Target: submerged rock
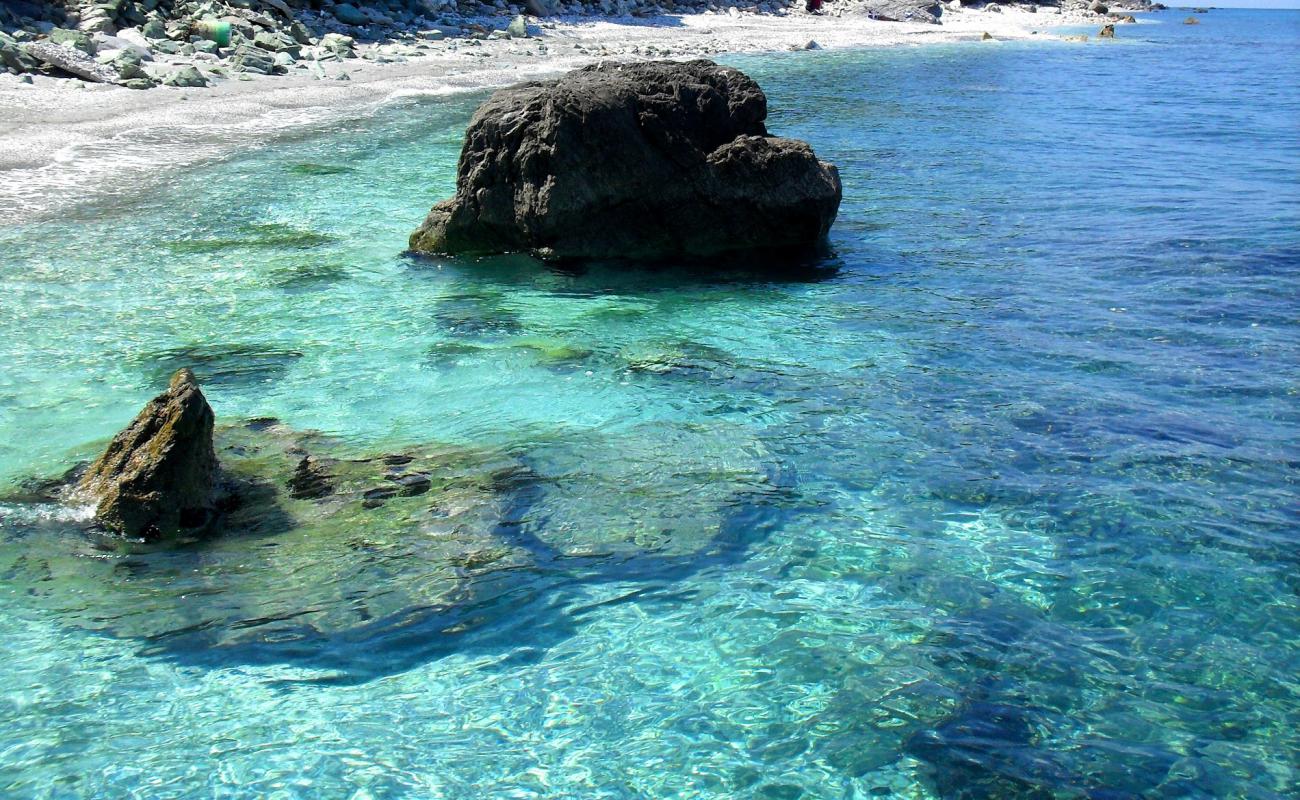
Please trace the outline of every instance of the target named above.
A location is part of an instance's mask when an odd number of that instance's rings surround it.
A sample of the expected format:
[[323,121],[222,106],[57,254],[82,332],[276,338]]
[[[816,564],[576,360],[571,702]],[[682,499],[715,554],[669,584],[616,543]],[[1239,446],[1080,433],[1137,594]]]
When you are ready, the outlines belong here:
[[698,258],[736,251],[806,248],[823,240],[835,217],[843,190],[835,166],[819,161],[807,143],[768,135],[766,97],[755,82],[737,70],[701,60],[692,62],[600,63],[553,81],[523,84],[498,91],[473,115],[462,152],[455,196],[434,206],[423,225],[410,238],[410,248],[418,252],[475,254],[528,251],[545,258],[572,259],[603,258],[642,261]]
[[324,467],[309,456],[304,456],[299,462],[292,475],[286,484],[292,499],[319,499],[330,495],[334,490],[333,477]]
[[103,455],[90,466],[77,489],[77,495],[95,502],[95,520],[110,531],[132,538],[156,540],[204,528],[211,520],[215,509],[214,492],[217,464],[213,446],[214,415],[189,368],[178,370],[172,378],[167,390],[149,402],[134,420],[114,438]]
[[1115,29],[1113,24],[1108,24],[1101,28],[1098,34],[1098,38],[1115,38]]

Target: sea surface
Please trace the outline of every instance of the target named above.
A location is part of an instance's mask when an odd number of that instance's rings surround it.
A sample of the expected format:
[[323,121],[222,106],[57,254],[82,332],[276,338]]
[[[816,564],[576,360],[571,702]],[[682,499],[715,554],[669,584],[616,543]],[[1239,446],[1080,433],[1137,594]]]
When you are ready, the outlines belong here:
[[263,418],[358,458],[439,447],[493,468],[487,491],[453,501],[437,491],[356,511],[333,527],[285,522],[165,550],[112,547],[85,535],[77,509],[12,501],[0,505],[0,796],[7,798],[1291,798],[1300,789],[1300,12],[1212,11],[1191,27],[1176,10],[1118,28],[1117,42],[1002,42],[726,58],[766,87],[772,131],[808,140],[844,176],[845,198],[824,260],[780,275],[733,269],[549,269],[520,256],[466,262],[408,257],[404,242],[434,201],[451,193],[460,138],[480,95],[402,102],[365,119],[284,139],[178,174],[161,190],[80,207],[55,219],[0,226],[0,488],[13,495],[28,477],[58,475],[95,454],[180,365],[194,367],[223,427]]

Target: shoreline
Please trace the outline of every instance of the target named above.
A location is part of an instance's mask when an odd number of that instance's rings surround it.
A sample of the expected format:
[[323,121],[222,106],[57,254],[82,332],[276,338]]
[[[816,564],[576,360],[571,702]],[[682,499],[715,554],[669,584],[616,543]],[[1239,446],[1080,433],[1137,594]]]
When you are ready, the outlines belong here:
[[[324,75],[255,76],[247,80],[226,80],[203,89],[161,87],[144,91],[46,77],[30,84],[0,79],[0,201],[12,225],[34,221],[108,195],[121,195],[126,184],[136,194],[166,179],[165,172],[215,159],[297,130],[365,116],[402,97],[449,95],[488,89],[554,75],[601,60],[687,59],[731,54],[799,50],[811,40],[824,50],[969,42],[978,47],[997,43],[979,41],[986,31],[997,40],[1062,40],[1050,29],[1073,25],[1106,24],[1100,18],[1073,14],[1037,14],[1010,8],[1001,13],[967,9],[946,14],[943,25],[889,22],[851,16],[697,14],[639,19],[551,18],[531,21],[529,39],[484,40],[471,46],[460,40],[433,41],[423,57],[387,64],[359,58],[327,65]],[[383,42],[363,46],[378,51]]]

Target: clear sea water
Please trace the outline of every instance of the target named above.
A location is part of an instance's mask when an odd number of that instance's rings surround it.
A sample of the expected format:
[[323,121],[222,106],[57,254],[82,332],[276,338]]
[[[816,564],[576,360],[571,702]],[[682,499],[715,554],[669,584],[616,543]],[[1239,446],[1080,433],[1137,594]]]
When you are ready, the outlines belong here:
[[376,508],[339,536],[306,537],[291,529],[148,554],[96,549],[64,511],[46,506],[0,505],[0,794],[5,797],[278,798],[1280,798],[1300,795],[1300,12],[1213,11],[1191,28],[1175,10],[1120,29],[1115,43],[1022,42],[734,57],[769,93],[773,131],[806,139],[845,176],[845,196],[827,259],[815,271],[775,277],[702,271],[549,270],[522,258],[432,262],[402,255],[406,235],[452,186],[461,132],[479,96],[406,103],[177,174],[167,188],[0,230],[0,483],[56,473],[95,453],[180,364],[194,364],[223,423],[268,415],[366,453],[430,444],[470,446],[528,463],[531,488],[488,532],[511,558],[468,565],[426,556],[427,523]]

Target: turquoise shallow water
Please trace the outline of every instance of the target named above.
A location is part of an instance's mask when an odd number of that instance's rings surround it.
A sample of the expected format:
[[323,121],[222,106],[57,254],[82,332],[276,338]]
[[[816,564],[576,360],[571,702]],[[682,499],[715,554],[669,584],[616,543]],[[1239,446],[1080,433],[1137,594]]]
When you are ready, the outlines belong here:
[[405,237],[435,199],[450,193],[460,134],[479,97],[414,103],[178,175],[168,189],[0,230],[0,482],[56,473],[93,454],[178,365],[194,365],[222,422],[273,415],[295,429],[325,431],[346,450],[381,452],[439,442],[526,462],[531,476],[489,534],[517,556],[479,566],[420,557],[430,525],[377,508],[341,537],[308,542],[289,528],[167,552],[126,554],[93,548],[59,508],[0,505],[0,792],[7,797],[911,797],[1288,797],[1300,792],[1300,611],[1297,594],[1300,337],[1300,13],[1214,11],[1193,29],[1172,11],[1108,44],[1008,43],[735,58],[770,94],[773,131],[806,139],[845,176],[845,201],[822,269],[778,278],[697,272],[548,271],[521,257],[460,264],[403,257]]

